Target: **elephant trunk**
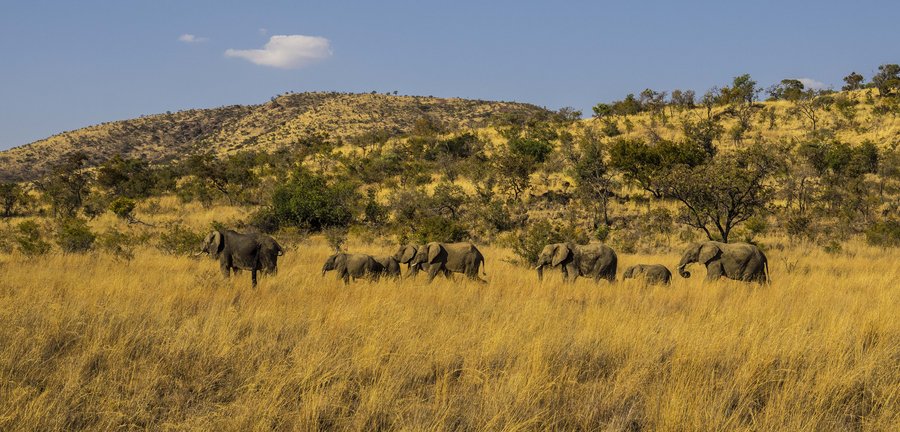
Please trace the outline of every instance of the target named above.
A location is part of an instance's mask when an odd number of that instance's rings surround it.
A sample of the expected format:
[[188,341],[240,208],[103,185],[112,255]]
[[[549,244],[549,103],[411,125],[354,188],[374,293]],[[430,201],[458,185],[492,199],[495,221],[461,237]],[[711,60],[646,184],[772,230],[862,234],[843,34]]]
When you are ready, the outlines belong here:
[[540,264],[536,266],[535,269],[537,272],[538,277],[539,281],[542,281],[543,279],[543,264]]
[[686,266],[686,264],[682,264],[677,267],[677,270],[679,274],[682,278],[689,278],[691,277],[691,273],[685,270]]

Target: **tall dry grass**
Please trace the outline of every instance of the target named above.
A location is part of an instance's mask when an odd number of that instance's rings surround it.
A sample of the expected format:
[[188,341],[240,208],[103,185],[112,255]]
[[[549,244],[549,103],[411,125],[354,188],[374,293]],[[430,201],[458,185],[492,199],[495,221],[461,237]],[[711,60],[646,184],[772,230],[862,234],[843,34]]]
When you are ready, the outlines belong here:
[[[421,277],[415,281],[342,284],[331,274],[323,279],[318,271],[329,249],[316,241],[287,252],[277,276],[263,279],[256,291],[249,287],[249,276],[223,281],[213,260],[191,260],[141,248],[128,264],[103,255],[55,255],[34,259],[17,256],[0,256],[0,430],[146,429],[275,430],[353,429],[456,430],[781,430],[803,431],[896,430],[900,415],[900,253],[854,245],[839,257],[797,249],[769,252],[773,285],[764,287],[730,282],[703,283],[701,268],[688,281],[677,277],[671,287],[645,287],[632,281],[611,286],[583,280],[566,286],[555,273],[540,284],[533,273],[501,261],[509,252],[485,247],[489,285],[439,279],[429,287]],[[678,256],[622,256],[619,268],[638,262],[662,262],[672,267]]]

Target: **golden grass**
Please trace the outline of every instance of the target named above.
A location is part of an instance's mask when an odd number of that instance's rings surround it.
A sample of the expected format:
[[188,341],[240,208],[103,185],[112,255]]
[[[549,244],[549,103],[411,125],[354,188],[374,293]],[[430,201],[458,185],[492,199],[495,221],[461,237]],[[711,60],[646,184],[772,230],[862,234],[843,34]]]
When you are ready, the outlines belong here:
[[[900,421],[900,253],[851,244],[840,257],[797,249],[769,252],[773,285],[763,287],[730,282],[703,283],[701,268],[691,280],[676,278],[671,287],[645,287],[632,281],[611,286],[582,280],[573,285],[562,284],[556,271],[540,285],[532,272],[507,264],[508,250],[485,248],[489,285],[437,280],[428,287],[421,276],[415,281],[342,284],[331,274],[323,279],[318,271],[329,249],[315,239],[288,251],[276,277],[263,278],[255,291],[249,287],[249,274],[225,282],[213,261],[163,255],[151,249],[139,249],[133,262],[123,263],[104,255],[0,256],[0,430],[110,429],[305,430],[325,429],[482,430],[892,430]],[[619,268],[638,262],[661,262],[673,267],[678,256],[622,256]]]

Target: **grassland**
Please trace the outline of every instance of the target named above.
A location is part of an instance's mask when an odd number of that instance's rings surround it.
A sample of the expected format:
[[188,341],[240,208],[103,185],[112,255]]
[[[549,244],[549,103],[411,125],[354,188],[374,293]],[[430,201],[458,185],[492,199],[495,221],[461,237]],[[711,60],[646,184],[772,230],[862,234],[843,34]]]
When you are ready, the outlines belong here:
[[[781,430],[804,431],[896,430],[900,417],[900,253],[850,243],[839,256],[793,246],[770,249],[771,287],[728,282],[704,283],[698,268],[693,279],[676,278],[670,287],[646,287],[634,282],[595,285],[585,279],[568,286],[555,273],[539,284],[533,272],[508,263],[509,251],[485,246],[489,285],[443,280],[424,286],[424,279],[343,285],[331,275],[322,278],[318,270],[329,250],[321,239],[311,238],[291,246],[276,277],[264,278],[254,291],[246,277],[224,281],[213,261],[165,255],[152,248],[138,248],[135,259],[124,263],[104,254],[54,255],[31,259],[18,255],[0,255],[0,430],[144,429],[267,430],[349,429],[354,430]],[[656,256],[620,255],[620,267],[639,262],[662,262],[673,268],[678,258],[675,253]],[[388,253],[390,247],[352,243],[349,249]]]

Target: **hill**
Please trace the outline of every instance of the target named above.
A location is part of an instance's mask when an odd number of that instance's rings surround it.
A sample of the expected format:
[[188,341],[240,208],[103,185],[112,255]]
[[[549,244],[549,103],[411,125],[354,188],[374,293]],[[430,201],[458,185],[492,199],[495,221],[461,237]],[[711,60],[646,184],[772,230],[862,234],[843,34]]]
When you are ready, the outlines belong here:
[[531,104],[431,97],[317,92],[284,94],[260,105],[237,105],[208,109],[187,110],[101,124],[63,133],[0,153],[0,181],[19,181],[35,179],[67,154],[77,151],[85,152],[93,164],[98,164],[116,155],[128,158],[138,158],[157,163],[169,161],[197,152],[210,152],[225,154],[239,150],[272,150],[315,137],[341,141],[368,133],[385,133],[390,136],[401,135],[410,131],[420,118],[429,117],[449,130],[484,127],[509,116],[546,114],[546,110]]

